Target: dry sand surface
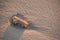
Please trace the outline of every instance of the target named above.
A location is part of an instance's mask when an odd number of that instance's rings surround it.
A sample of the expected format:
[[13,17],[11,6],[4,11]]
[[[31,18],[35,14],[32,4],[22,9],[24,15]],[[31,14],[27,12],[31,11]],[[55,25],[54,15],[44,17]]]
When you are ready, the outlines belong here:
[[[0,0],[0,40],[60,40],[60,0]],[[30,29],[24,29],[17,26],[14,26],[10,25],[9,21],[8,21],[11,16],[17,14],[17,13],[21,14],[25,16],[27,20],[29,20],[32,24]]]

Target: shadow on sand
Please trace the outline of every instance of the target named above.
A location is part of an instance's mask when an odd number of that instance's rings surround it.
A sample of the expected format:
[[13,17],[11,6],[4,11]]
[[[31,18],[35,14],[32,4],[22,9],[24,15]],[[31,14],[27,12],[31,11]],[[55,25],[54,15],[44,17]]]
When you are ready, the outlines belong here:
[[18,39],[22,36],[25,29],[21,28],[23,27],[17,26],[10,25],[4,33],[4,37],[3,40],[20,40]]
[[18,25],[16,26],[10,25],[7,29],[4,34],[4,36],[3,40],[19,40],[21,36],[22,36],[24,31],[27,30],[34,30],[40,32],[47,32],[48,29],[47,29],[43,27],[36,27],[32,25],[31,26],[30,28],[25,29]]

